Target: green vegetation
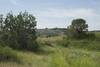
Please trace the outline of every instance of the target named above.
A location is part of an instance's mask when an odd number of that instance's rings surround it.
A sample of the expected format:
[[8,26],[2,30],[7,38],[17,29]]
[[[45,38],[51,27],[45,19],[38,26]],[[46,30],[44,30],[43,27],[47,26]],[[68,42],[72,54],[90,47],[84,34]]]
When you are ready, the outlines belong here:
[[0,16],[0,41],[4,43],[6,45],[15,49],[19,49],[30,50],[36,50],[37,46],[38,47],[35,40],[36,40],[36,32],[35,31],[36,21],[34,16],[30,14],[28,14],[28,12],[21,13],[23,12],[21,12],[17,15],[13,15],[13,13],[9,13],[5,16],[7,17],[3,17],[3,15]]
[[44,54],[43,52],[36,53],[30,52],[28,52],[18,51],[18,56],[22,56],[21,57],[20,59],[21,63],[13,62],[2,62],[0,63],[0,67],[3,67],[4,64],[4,67],[42,67],[40,66],[45,67],[98,67],[100,66],[99,62],[100,62],[99,58],[100,60],[100,52],[96,51],[89,51],[80,49],[70,48],[66,48],[59,46],[52,47],[48,46],[44,46],[43,48],[42,46],[42,50],[45,50]]
[[[4,18],[2,14],[0,17],[0,67],[100,67],[100,44],[100,33],[98,32],[91,32],[87,31],[88,25],[87,25],[85,20],[83,19],[76,19],[72,21],[72,25],[68,28],[68,32],[67,29],[61,29],[57,28],[51,29],[44,29],[48,31],[48,32],[44,34],[48,34],[45,36],[46,35],[41,36],[41,34],[36,34],[36,30],[35,25],[36,27],[36,21],[34,16],[25,12],[23,13],[21,12],[17,15],[13,15],[12,13],[8,13],[4,20]],[[59,34],[57,33],[61,31],[63,31]],[[48,33],[50,31],[52,31],[52,33]],[[70,37],[69,35],[70,32]]]
[[19,57],[17,56],[17,52],[12,49],[8,47],[4,47],[0,46],[0,60],[5,61],[9,60],[14,61],[20,61]]
[[68,36],[74,38],[78,38],[78,39],[82,38],[86,38],[86,33],[88,29],[86,28],[88,28],[88,24],[85,23],[87,22],[83,19],[75,19],[71,22],[73,23],[69,26],[68,27],[68,32],[69,30],[68,34],[69,32]]

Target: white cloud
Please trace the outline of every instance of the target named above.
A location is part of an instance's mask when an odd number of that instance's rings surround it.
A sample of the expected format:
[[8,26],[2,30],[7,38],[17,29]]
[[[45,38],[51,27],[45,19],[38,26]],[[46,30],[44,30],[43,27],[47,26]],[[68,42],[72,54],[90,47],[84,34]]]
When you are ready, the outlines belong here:
[[44,28],[45,26],[48,27],[55,27],[56,26],[61,27],[65,27],[69,25],[70,25],[71,22],[74,17],[74,19],[77,18],[84,18],[87,22],[89,25],[89,30],[91,30],[95,28],[98,29],[100,29],[100,28],[97,28],[96,25],[100,25],[98,22],[99,20],[100,22],[100,20],[95,19],[99,17],[100,17],[99,13],[94,9],[90,9],[89,7],[89,9],[85,8],[75,8],[73,9],[54,9],[40,10],[41,11],[37,10],[36,12],[36,16],[38,19],[38,28]]
[[97,16],[97,15],[95,11],[96,10],[91,9],[81,8],[77,9],[51,9],[40,11],[38,11],[38,16],[43,17],[53,17],[58,18],[69,17],[78,18],[76,17],[86,18],[90,17]]

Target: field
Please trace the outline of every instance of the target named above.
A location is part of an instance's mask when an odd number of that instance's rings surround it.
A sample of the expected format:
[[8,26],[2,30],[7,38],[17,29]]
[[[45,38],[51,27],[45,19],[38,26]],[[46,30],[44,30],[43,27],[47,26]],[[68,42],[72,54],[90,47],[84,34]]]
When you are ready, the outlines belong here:
[[[9,61],[1,61],[0,63],[0,67],[100,67],[100,47],[99,43],[100,43],[99,41],[100,33],[96,33],[96,35],[98,38],[94,40],[72,40],[66,39],[62,36],[48,37],[49,38],[43,37],[39,37],[37,40],[40,46],[40,51],[36,52],[23,51],[15,50],[11,49],[6,47],[6,48],[2,50],[5,51],[5,54],[11,57],[17,58],[15,59],[18,61],[13,60]],[[6,50],[7,52],[9,49],[9,53],[7,54]]]
[[45,67],[100,67],[100,63],[99,65],[100,59],[100,52],[96,51],[90,51],[78,49],[72,49],[60,47],[55,46],[57,47],[51,47],[45,46],[44,48],[45,52],[43,54],[41,53],[25,52],[18,52],[18,55],[22,56],[20,60],[24,63],[9,62],[0,62],[0,67],[42,67],[40,66]]

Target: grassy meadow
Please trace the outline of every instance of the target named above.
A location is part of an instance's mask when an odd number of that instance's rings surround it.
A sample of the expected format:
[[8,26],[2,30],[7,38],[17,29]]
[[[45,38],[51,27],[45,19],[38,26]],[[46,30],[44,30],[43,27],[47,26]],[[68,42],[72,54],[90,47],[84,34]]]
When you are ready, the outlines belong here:
[[[93,40],[88,39],[80,40],[71,40],[67,38],[64,36],[47,37],[39,37],[38,36],[37,41],[39,45],[40,46],[39,51],[35,52],[27,51],[15,50],[8,47],[0,47],[0,55],[2,59],[2,60],[0,62],[0,67],[100,67],[100,40],[99,36],[100,38],[100,33],[96,33],[96,36],[97,38]],[[4,60],[3,58],[5,58],[8,60]],[[3,57],[2,56],[3,54]]]

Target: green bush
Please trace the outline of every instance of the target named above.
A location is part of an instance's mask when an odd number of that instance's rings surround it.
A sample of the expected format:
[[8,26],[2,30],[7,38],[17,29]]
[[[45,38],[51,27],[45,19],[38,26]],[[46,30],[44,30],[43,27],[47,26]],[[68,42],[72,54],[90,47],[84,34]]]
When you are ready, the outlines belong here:
[[36,37],[37,39],[36,32],[36,22],[37,24],[36,18],[31,14],[27,14],[29,13],[25,11],[24,13],[20,12],[19,14],[15,15],[12,14],[14,13],[9,13],[5,16],[5,20],[3,16],[1,16],[0,22],[1,20],[0,24],[1,22],[0,29],[0,40],[1,40],[8,46],[15,49],[28,50],[34,51],[37,50],[38,46],[36,42]]

